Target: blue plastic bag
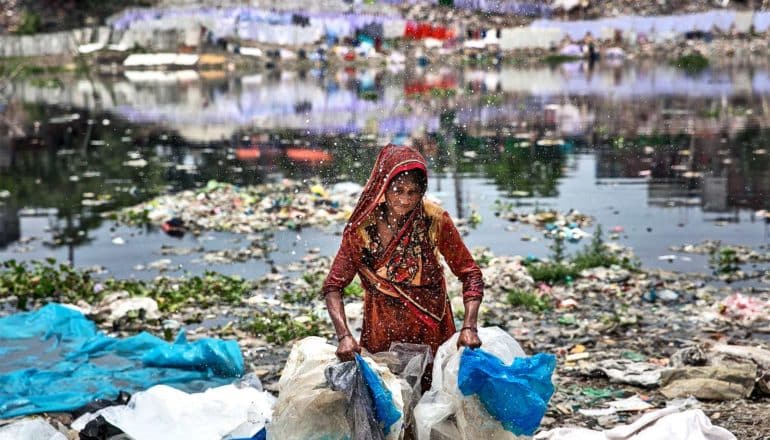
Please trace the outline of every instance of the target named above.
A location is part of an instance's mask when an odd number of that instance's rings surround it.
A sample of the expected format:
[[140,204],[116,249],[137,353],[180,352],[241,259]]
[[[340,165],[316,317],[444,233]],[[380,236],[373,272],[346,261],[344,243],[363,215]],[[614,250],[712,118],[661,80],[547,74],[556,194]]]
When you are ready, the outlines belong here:
[[512,364],[507,366],[495,356],[480,349],[465,349],[461,356],[458,375],[458,386],[463,395],[467,396],[476,394],[488,413],[502,424],[505,429],[517,435],[532,435],[538,427],[546,411],[548,402],[554,391],[551,381],[551,377],[556,365],[555,355],[539,353],[531,357],[514,358]]
[[393,402],[393,397],[390,391],[384,385],[378,374],[362,359],[360,355],[356,355],[356,362],[370,392],[374,404],[375,414],[383,429],[383,434],[387,436],[390,432],[390,427],[401,418],[401,414]]

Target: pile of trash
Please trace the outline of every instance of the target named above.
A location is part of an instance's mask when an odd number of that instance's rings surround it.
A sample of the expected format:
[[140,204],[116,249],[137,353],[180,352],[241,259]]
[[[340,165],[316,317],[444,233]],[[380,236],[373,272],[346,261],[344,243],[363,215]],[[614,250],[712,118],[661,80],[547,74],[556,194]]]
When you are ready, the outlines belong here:
[[[530,225],[542,230],[547,238],[552,238],[558,236],[570,242],[577,242],[589,235],[582,229],[592,224],[592,217],[575,210],[570,210],[565,213],[561,213],[555,210],[536,211],[527,213],[514,211],[513,206],[498,205],[498,209],[494,214],[513,223],[518,223]],[[525,234],[521,240],[531,240],[532,238]],[[511,226],[508,230],[515,230],[515,227]]]
[[[770,292],[757,288],[713,285],[709,275],[623,268],[617,266],[588,268],[568,282],[545,283],[534,280],[525,257],[495,256],[485,250],[473,250],[482,268],[487,286],[479,320],[485,326],[498,326],[516,339],[527,353],[554,353],[558,361],[552,382],[557,386],[542,418],[540,435],[555,435],[556,428],[571,426],[603,430],[601,435],[639,428],[637,415],[663,430],[672,420],[707,431],[709,418],[741,438],[753,430],[768,426],[760,414],[770,409],[770,350],[764,338],[770,333]],[[318,286],[331,262],[315,250],[254,282],[257,289],[240,303],[216,304],[203,312],[194,304],[174,312],[161,312],[150,302],[120,294],[90,308],[88,313],[104,317],[102,328],[111,329],[127,312],[138,315],[137,322],[158,333],[186,326],[193,339],[211,335],[237,338],[246,372],[253,372],[264,384],[264,390],[279,394],[276,409],[281,408],[286,375],[285,360],[290,357],[288,343],[272,341],[239,328],[259,310],[279,310],[295,322],[320,322],[322,335],[331,329],[322,300],[317,296]],[[456,412],[442,420],[474,420],[467,427],[437,425],[436,430],[460,431],[486,425],[461,412],[473,408],[443,401]],[[346,303],[346,313],[355,332],[361,326],[362,300],[353,294]],[[411,401],[403,381],[399,392],[392,391],[394,408],[407,420]],[[538,299],[533,305],[511,302],[511,291]],[[482,334],[483,348],[509,364],[508,360],[496,352],[491,338]],[[701,413],[695,412],[692,404],[679,405],[676,399],[697,396]],[[447,276],[448,290],[454,296],[462,290],[453,276]],[[440,395],[450,400],[464,393],[463,387]],[[464,310],[460,297],[452,297],[455,313]],[[230,423],[217,432],[225,436],[239,425]],[[362,360],[385,377],[384,370],[380,370],[365,355]],[[328,361],[333,362],[334,347],[326,346]],[[667,405],[678,408],[673,415],[663,407]],[[386,363],[397,379],[399,370]],[[442,356],[439,351],[435,365],[444,363]],[[343,411],[336,421],[349,420]],[[325,380],[325,373],[317,373],[316,380]],[[421,412],[419,403],[415,402],[414,414]],[[484,388],[474,390],[480,397]],[[355,374],[347,369],[339,374]],[[52,419],[52,429],[60,429]],[[200,326],[202,315],[208,321]],[[431,389],[425,396],[436,396]],[[14,328],[29,328],[15,323]],[[248,420],[262,420],[255,415]]]
[[362,187],[353,183],[339,183],[328,189],[319,184],[311,184],[284,179],[283,182],[244,187],[210,180],[205,187],[196,191],[189,190],[174,194],[161,196],[133,207],[125,209],[118,214],[118,220],[127,223],[148,222],[172,231],[199,233],[210,230],[246,233],[282,229],[297,229],[307,226],[324,226],[344,222],[352,212]]
[[[22,389],[13,390],[0,405],[0,418],[55,411],[72,416],[65,425],[58,417],[49,418],[51,423],[39,417],[16,419],[0,428],[0,438],[100,440],[123,434],[137,440],[161,438],[193,440],[274,439],[294,438],[313,439],[401,439],[407,430],[417,433],[420,439],[433,438],[432,431],[457,439],[493,438],[514,438],[510,433],[531,435],[538,427],[553,392],[551,378],[556,358],[548,353],[527,357],[512,337],[498,328],[480,328],[479,332],[486,342],[484,349],[458,350],[456,335],[440,347],[433,368],[433,386],[428,394],[421,396],[421,381],[433,359],[429,346],[397,343],[387,352],[357,355],[355,361],[339,362],[335,354],[336,347],[317,337],[309,337],[294,343],[280,379],[278,400],[263,388],[257,376],[251,373],[225,385],[211,387],[200,381],[193,371],[212,367],[211,360],[195,359],[195,351],[174,357],[175,348],[167,348],[168,368],[188,369],[191,375],[175,380],[154,376],[155,384],[146,389],[116,392],[110,381],[124,385],[126,377],[101,376],[101,386],[81,375],[71,378],[71,385],[82,390],[79,399],[67,399],[54,387],[35,391],[35,398],[48,406],[27,408]],[[23,336],[39,335],[41,327],[53,320],[61,331],[94,327],[74,310],[58,305],[49,305],[39,311],[8,316],[0,322],[4,337],[9,335],[9,325],[27,321],[31,328]],[[68,345],[89,347],[89,353],[97,353],[99,347],[112,344],[121,346],[112,356],[121,356],[132,349],[129,341],[79,342],[70,335],[56,333],[42,339],[62,340]],[[155,364],[151,356],[127,372],[138,375]],[[211,343],[208,349],[198,350],[198,354],[212,354],[217,351]],[[84,360],[84,367],[109,360]],[[56,369],[73,362],[54,360]],[[203,388],[196,392],[186,392],[178,388],[193,389]],[[74,359],[72,353],[62,353],[68,359]],[[92,397],[84,404],[82,397]]]

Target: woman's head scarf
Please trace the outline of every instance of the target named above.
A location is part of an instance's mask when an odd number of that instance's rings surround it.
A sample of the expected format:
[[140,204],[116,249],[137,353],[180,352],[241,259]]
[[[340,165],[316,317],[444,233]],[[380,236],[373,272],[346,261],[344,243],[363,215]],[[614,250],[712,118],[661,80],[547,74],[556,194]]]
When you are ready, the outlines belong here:
[[384,199],[384,194],[393,178],[401,172],[415,170],[420,170],[427,176],[427,164],[423,156],[415,149],[411,147],[388,144],[380,150],[368,180],[348,222],[345,232],[355,231],[367,218],[371,213]]

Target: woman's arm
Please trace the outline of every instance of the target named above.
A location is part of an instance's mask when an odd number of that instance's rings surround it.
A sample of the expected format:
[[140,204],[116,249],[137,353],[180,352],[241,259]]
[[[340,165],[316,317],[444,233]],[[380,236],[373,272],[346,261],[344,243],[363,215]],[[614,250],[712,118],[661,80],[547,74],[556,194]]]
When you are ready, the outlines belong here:
[[356,273],[356,248],[351,241],[348,234],[344,234],[342,242],[323,285],[322,290],[329,315],[335,329],[338,341],[337,356],[342,361],[354,360],[354,352],[360,352],[360,348],[357,342],[350,332],[345,314],[342,292],[345,287],[350,284]]
[[447,212],[443,212],[440,221],[437,239],[437,245],[454,275],[463,283],[463,299],[465,311],[465,317],[458,341],[458,346],[467,346],[473,348],[482,346],[477,334],[477,320],[479,307],[483,296],[483,280],[481,271],[464,243],[451,218]]
[[336,353],[337,357],[342,361],[349,361],[354,359],[354,352],[360,352],[360,347],[355,339],[350,332],[345,314],[342,296],[340,291],[326,293],[325,297],[327,309],[335,329],[338,341],[338,347]]

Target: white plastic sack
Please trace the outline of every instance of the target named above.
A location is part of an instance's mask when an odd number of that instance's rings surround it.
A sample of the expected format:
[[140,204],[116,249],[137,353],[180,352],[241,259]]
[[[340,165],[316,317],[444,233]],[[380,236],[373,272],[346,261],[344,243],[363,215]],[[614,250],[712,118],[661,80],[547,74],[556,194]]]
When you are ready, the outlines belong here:
[[[342,440],[348,438],[351,430],[345,417],[346,404],[345,395],[341,392],[332,391],[328,386],[325,374],[326,368],[339,362],[335,356],[336,347],[326,343],[325,339],[317,337],[308,337],[295,343],[289,356],[279,382],[279,397],[274,409],[272,422],[267,428],[267,440],[299,439],[308,440]],[[402,415],[401,419],[392,425],[387,440],[396,440],[402,437],[404,405],[402,394],[402,382],[384,366],[378,364],[364,354],[364,359],[381,377],[385,386],[391,391],[395,405]]]
[[168,440],[219,440],[231,434],[248,438],[259,432],[270,419],[275,398],[267,392],[249,386],[240,388],[231,384],[209,389],[201,393],[188,393],[163,385],[154,386],[145,391],[134,394],[127,405],[107,407],[96,412],[83,415],[72,423],[72,428],[81,431],[88,422],[100,415],[135,440],[152,440],[160,438]]
[[723,428],[712,425],[708,417],[699,409],[691,409],[682,411],[683,407],[669,407],[647,413],[630,425],[621,425],[606,431],[595,431],[583,428],[559,428],[537,434],[534,438],[538,440],[658,440],[662,439],[671,440],[735,440],[736,438],[733,434]]
[[[432,388],[424,394],[414,411],[415,421],[418,440],[440,439],[465,440],[488,439],[492,440],[526,438],[517,436],[504,429],[502,425],[488,414],[476,396],[464,397],[458,387],[458,375],[461,352],[456,346],[459,333],[455,335],[439,347],[434,362]],[[514,358],[526,356],[520,346],[508,333],[497,327],[479,328],[479,335],[484,350],[496,356],[506,365],[511,364]],[[454,415],[454,420],[449,418]]]
[[58,431],[45,421],[39,418],[25,419],[0,428],[0,440],[68,440],[65,435]]

